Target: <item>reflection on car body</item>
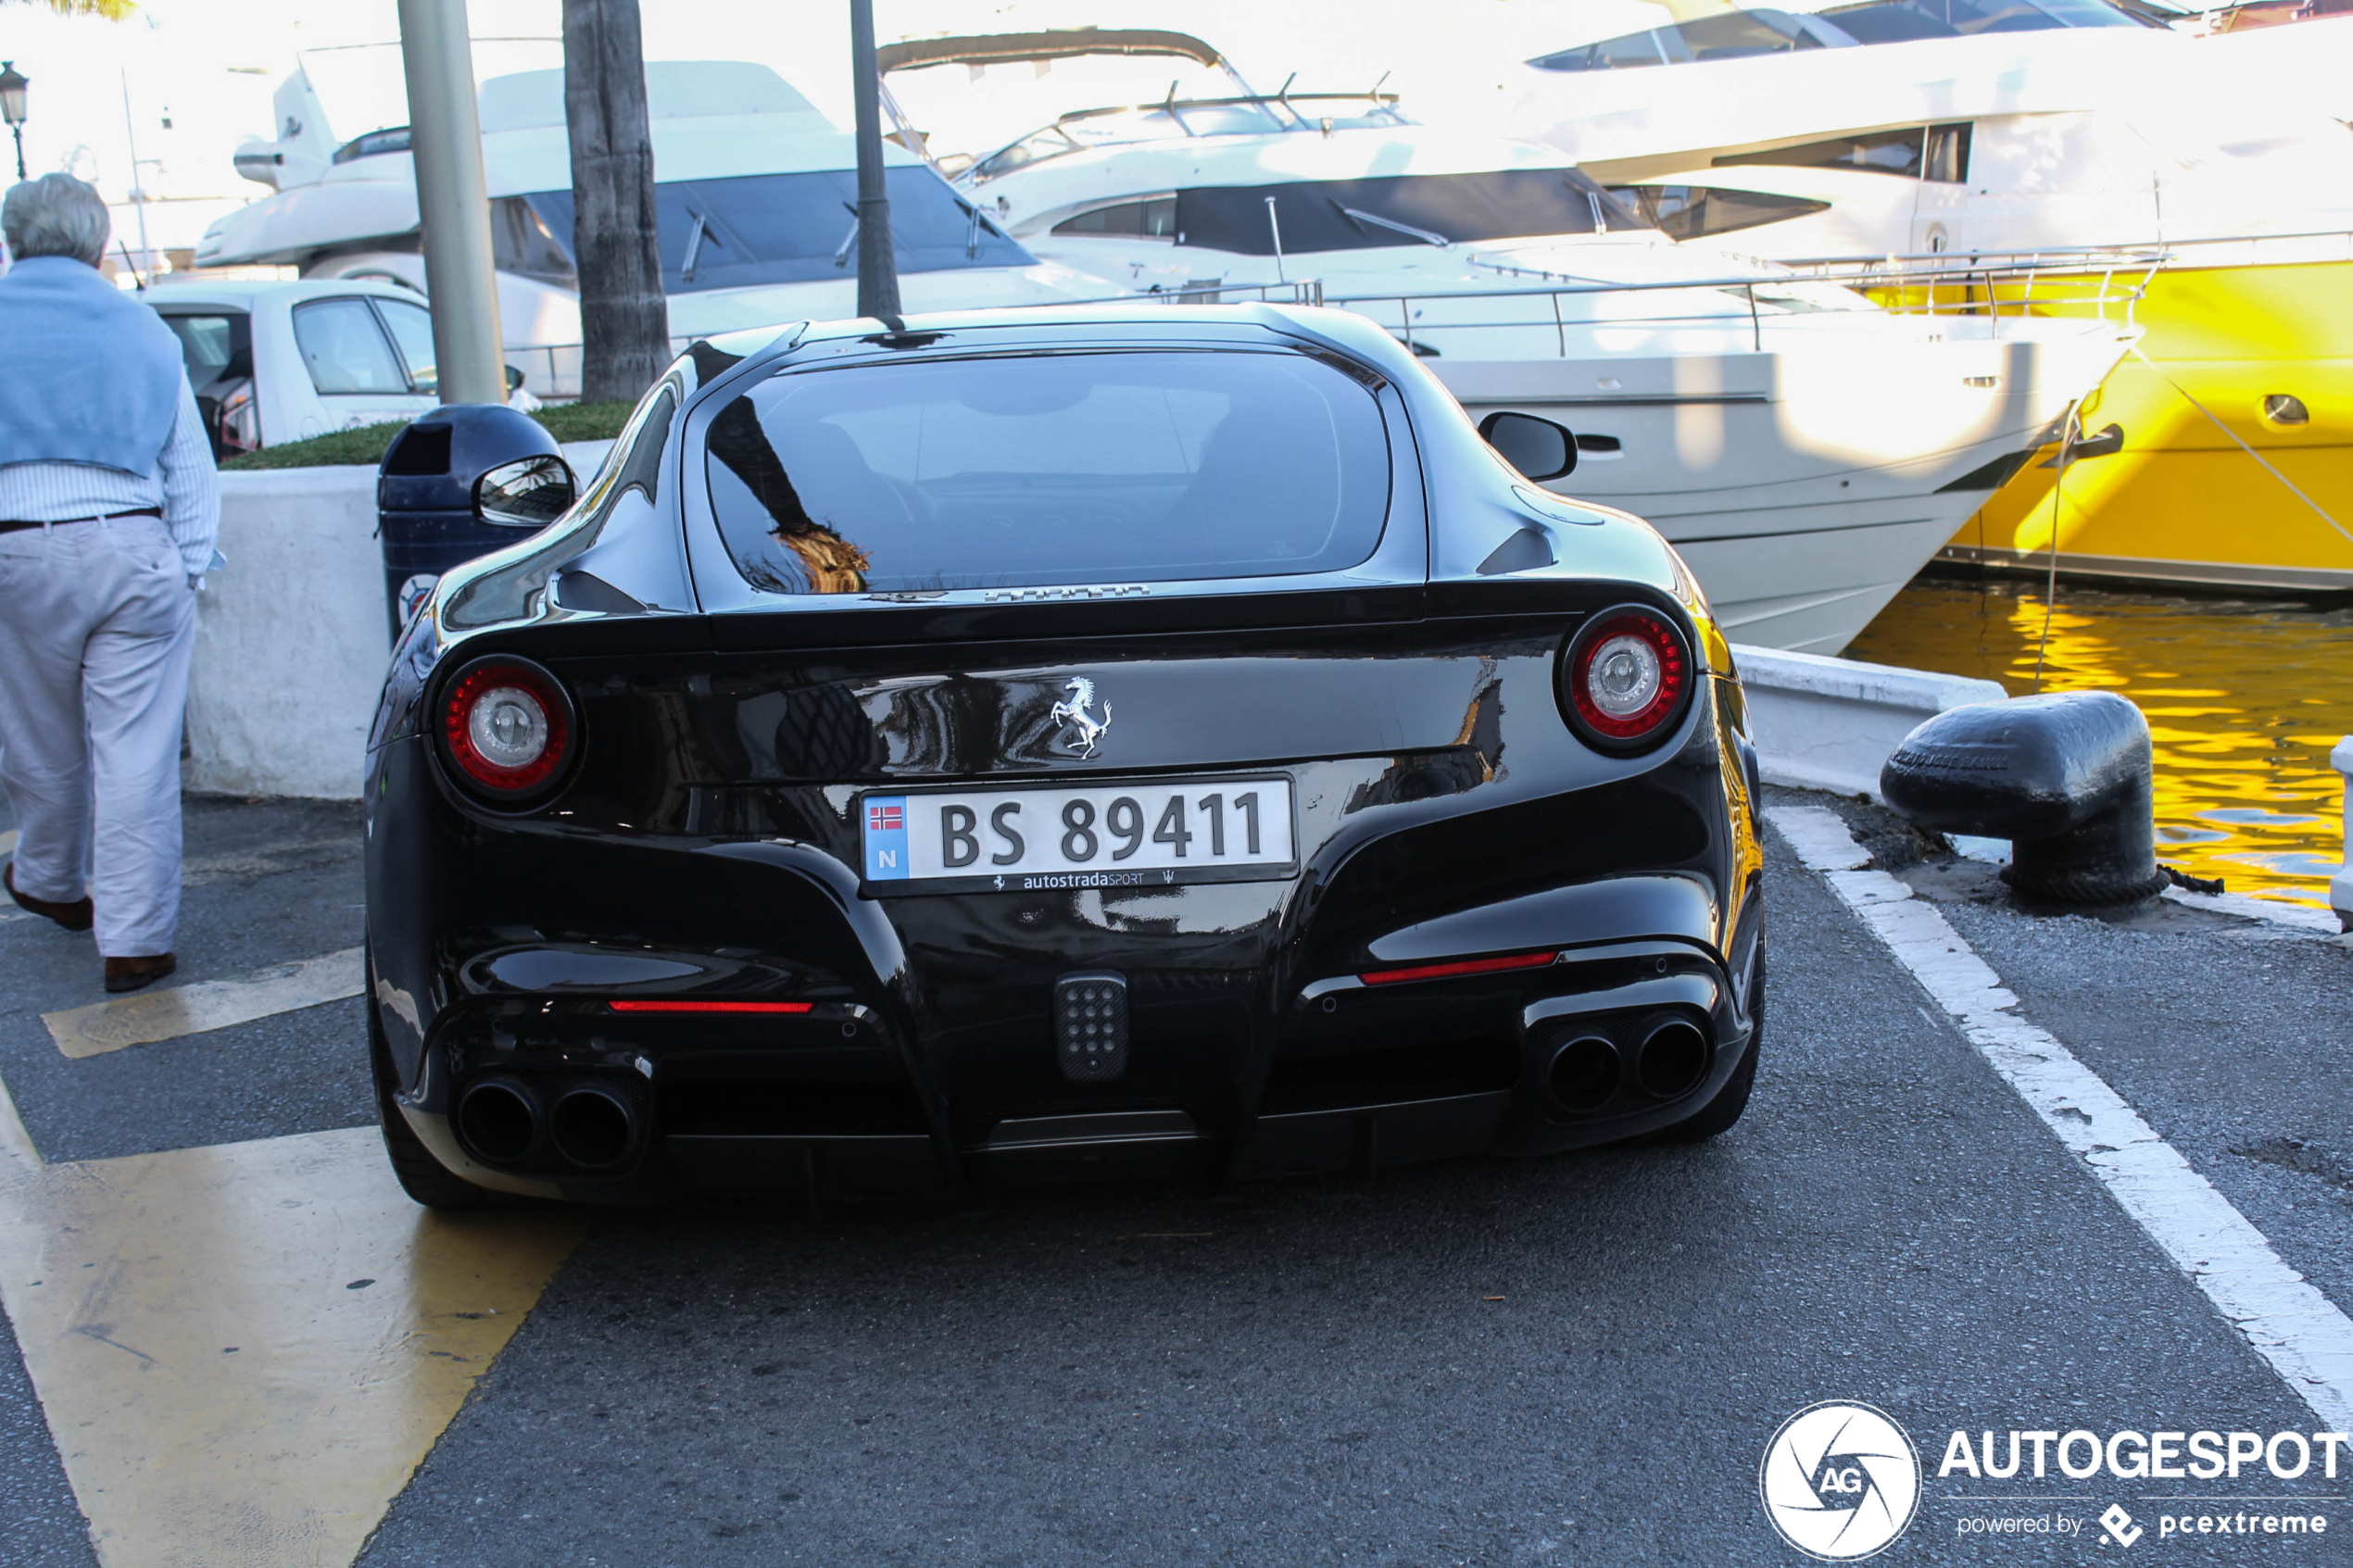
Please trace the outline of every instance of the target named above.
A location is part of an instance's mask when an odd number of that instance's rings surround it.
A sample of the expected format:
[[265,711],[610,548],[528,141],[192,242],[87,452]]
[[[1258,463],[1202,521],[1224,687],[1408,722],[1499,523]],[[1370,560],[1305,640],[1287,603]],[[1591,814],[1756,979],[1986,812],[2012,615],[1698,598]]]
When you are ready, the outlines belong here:
[[[502,1192],[637,1202],[685,1190],[786,1187],[832,1198],[952,1196],[986,1183],[1129,1172],[1221,1179],[1722,1130],[1747,1100],[1763,996],[1753,753],[1729,650],[1675,554],[1640,521],[1532,491],[1407,350],[1363,320],[1320,309],[1134,307],[812,326],[698,344],[645,398],[596,480],[547,531],[448,574],[401,641],[369,748],[370,1024],[389,1150],[421,1201],[463,1207]],[[1508,449],[1574,462],[1568,433],[1531,419]]]

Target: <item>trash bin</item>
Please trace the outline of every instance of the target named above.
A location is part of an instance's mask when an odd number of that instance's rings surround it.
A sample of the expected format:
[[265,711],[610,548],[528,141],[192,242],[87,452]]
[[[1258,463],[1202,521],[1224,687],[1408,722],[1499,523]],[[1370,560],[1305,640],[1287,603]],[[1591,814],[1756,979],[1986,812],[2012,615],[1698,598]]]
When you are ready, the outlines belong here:
[[524,536],[547,521],[543,516],[528,523],[486,521],[476,505],[476,484],[491,470],[535,458],[551,458],[562,463],[559,445],[543,425],[521,412],[501,405],[449,405],[426,413],[397,433],[378,469],[379,527],[392,634],[395,639],[444,571]]

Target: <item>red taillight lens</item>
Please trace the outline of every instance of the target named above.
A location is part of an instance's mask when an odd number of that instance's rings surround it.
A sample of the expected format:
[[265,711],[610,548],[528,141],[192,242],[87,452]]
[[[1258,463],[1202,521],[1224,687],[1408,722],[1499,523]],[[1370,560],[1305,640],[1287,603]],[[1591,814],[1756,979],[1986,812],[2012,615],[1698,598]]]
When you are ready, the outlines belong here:
[[1435,963],[1362,972],[1358,977],[1365,985],[1381,985],[1408,982],[1458,977],[1547,966],[1554,962],[1557,955],[1553,949],[1538,952]]
[[1633,749],[1662,735],[1682,710],[1692,685],[1692,659],[1680,633],[1661,615],[1646,608],[1630,607],[1605,611],[1581,629],[1572,643],[1563,671],[1566,701],[1589,738],[1610,749]]
[[531,794],[547,784],[565,762],[572,746],[570,708],[553,679],[535,666],[519,661],[491,659],[466,671],[447,690],[443,702],[442,734],[448,756],[472,784],[495,796],[510,797]]

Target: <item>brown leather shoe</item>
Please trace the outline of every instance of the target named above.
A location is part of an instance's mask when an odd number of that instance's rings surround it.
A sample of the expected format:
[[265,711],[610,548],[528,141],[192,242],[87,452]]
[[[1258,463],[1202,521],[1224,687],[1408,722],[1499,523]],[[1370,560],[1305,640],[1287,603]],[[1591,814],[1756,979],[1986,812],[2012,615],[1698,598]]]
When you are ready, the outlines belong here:
[[29,912],[46,918],[67,930],[76,932],[88,932],[94,924],[94,909],[91,898],[87,896],[71,902],[59,902],[36,898],[18,893],[13,884],[13,864],[0,868],[0,882],[15,903]]
[[109,957],[104,960],[105,987],[109,994],[135,991],[173,973],[176,969],[176,958],[170,953],[158,955],[132,957]]

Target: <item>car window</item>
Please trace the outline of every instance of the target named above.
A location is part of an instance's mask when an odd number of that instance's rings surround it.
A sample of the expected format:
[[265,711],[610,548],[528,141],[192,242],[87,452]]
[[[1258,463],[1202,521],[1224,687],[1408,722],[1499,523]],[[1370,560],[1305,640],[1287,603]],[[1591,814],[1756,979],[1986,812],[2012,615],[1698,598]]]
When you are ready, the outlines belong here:
[[198,390],[226,376],[250,374],[250,331],[248,318],[242,312],[224,312],[216,314],[167,314],[161,317],[181,345],[190,384]]
[[1386,426],[1372,391],[1339,369],[1297,354],[1133,351],[904,362],[773,375],[726,404],[708,427],[706,469],[715,512],[732,560],[756,589],[793,595],[1163,581],[1330,571],[1359,564],[1374,552],[1386,517],[1390,476]]
[[380,299],[375,302],[406,368],[411,392],[429,395],[437,391],[436,360],[429,310],[420,306],[392,299]]
[[408,382],[366,298],[350,297],[313,301],[296,307],[292,314],[296,343],[318,392],[322,395],[406,395],[409,389]]

